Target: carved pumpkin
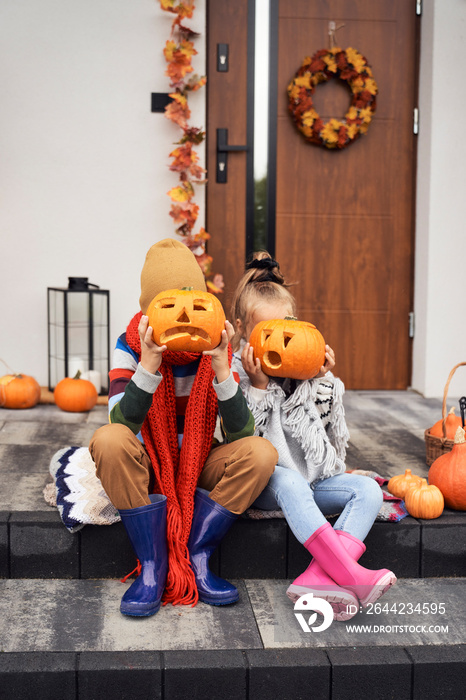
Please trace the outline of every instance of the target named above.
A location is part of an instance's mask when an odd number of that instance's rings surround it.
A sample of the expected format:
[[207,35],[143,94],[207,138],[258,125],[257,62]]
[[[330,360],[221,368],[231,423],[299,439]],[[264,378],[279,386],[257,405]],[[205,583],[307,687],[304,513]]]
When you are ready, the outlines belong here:
[[444,496],[446,506],[455,510],[466,510],[466,447],[465,432],[463,428],[459,427],[455,436],[453,447],[451,451],[438,457],[433,463],[429,470],[428,477],[429,483],[438,487]]
[[458,416],[455,415],[455,408],[452,407],[445,419],[445,435],[444,432],[443,425],[444,421],[443,418],[436,422],[429,430],[430,435],[436,437],[445,438],[452,440],[455,438],[456,431],[458,427],[461,427],[462,423],[462,419]]
[[440,489],[433,485],[429,485],[426,479],[421,479],[419,484],[414,484],[409,487],[405,495],[405,504],[409,514],[415,518],[430,519],[434,519],[438,517],[443,513],[444,507],[444,498]]
[[222,331],[225,326],[225,314],[221,303],[218,298],[208,292],[195,290],[190,288],[167,290],[157,295],[150,303],[147,310],[150,325],[153,329],[153,338],[155,343],[160,346],[166,345],[169,350],[175,351],[202,352],[206,350],[212,350],[220,344]]
[[69,412],[86,412],[91,410],[97,402],[98,395],[95,387],[91,382],[80,377],[80,372],[79,370],[74,378],[63,378],[56,386],[54,392],[54,399],[56,404],[61,410]]
[[399,498],[404,498],[407,490],[411,485],[420,484],[422,478],[416,475],[413,475],[410,469],[406,469],[404,474],[394,476],[388,481],[387,488],[390,493]]
[[250,336],[249,343],[253,347],[255,358],[259,358],[263,372],[268,376],[285,377],[293,379],[305,380],[314,377],[320,370],[325,361],[325,342],[322,335],[313,324],[298,320],[292,316],[284,319],[277,319],[260,322],[254,328]]
[[25,409],[33,407],[37,404],[40,398],[41,391],[38,382],[31,376],[20,374],[9,374],[0,378],[0,407],[11,409]]

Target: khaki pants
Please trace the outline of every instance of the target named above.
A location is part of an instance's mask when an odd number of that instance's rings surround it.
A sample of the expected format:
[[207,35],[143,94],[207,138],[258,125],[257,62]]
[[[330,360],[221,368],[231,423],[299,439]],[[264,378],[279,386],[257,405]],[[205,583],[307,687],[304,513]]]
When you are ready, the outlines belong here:
[[[246,510],[263,490],[268,482],[278,459],[278,453],[268,441],[261,437],[251,436],[212,449],[207,459],[198,481],[198,486],[209,491],[209,497],[233,513],[240,514]],[[111,502],[119,510],[139,507],[150,503],[148,496],[153,486],[153,471],[149,456],[144,446],[127,426],[115,423],[103,426],[96,431],[90,443],[89,449],[96,466],[97,474]]]

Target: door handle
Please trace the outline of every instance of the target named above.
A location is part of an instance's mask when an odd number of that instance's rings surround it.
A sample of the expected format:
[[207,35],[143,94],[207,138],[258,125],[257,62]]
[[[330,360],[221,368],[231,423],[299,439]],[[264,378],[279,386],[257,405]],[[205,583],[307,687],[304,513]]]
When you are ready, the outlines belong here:
[[217,132],[217,156],[216,179],[217,183],[227,183],[227,177],[228,153],[231,152],[248,151],[249,147],[246,145],[228,145],[228,129],[221,128],[216,130]]

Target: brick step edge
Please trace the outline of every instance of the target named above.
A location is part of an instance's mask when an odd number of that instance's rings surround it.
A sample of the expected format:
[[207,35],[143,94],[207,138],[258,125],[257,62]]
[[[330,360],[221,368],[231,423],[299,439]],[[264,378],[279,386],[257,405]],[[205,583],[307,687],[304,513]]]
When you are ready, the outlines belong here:
[[[135,558],[122,524],[118,523],[110,526],[87,526],[75,534],[70,534],[62,524],[57,509],[37,512],[0,512],[0,578],[121,578],[135,567]],[[388,567],[400,578],[466,577],[466,513],[450,511],[437,520],[418,520],[408,516],[397,523],[375,522],[365,542],[367,550],[360,561],[364,566],[374,569]],[[284,519],[254,520],[239,518],[211,558],[211,568],[214,573],[228,579],[293,579],[306,568],[310,560],[309,554],[293,535]]]
[[437,699],[440,695],[451,700],[464,700],[464,679],[466,672],[466,645],[450,646],[376,647],[314,649],[310,648],[235,650],[205,650],[118,652],[7,652],[0,655],[0,694],[2,698],[45,700],[56,698],[63,700],[89,700],[97,698],[127,699],[134,696],[170,700],[192,697],[194,687],[196,697],[219,698],[226,700],[293,700],[311,696],[324,700],[402,698]]

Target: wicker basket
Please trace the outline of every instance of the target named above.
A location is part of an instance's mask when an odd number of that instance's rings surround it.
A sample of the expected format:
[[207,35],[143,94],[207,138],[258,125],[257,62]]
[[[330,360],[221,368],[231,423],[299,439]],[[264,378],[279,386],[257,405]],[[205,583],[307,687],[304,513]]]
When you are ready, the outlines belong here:
[[456,365],[451,371],[447,380],[444,390],[442,409],[443,429],[444,437],[437,437],[430,434],[429,429],[425,430],[426,456],[426,462],[429,467],[438,457],[448,452],[453,448],[454,440],[445,437],[446,430],[445,426],[445,422],[447,415],[447,396],[450,383],[453,376],[458,367],[466,365],[466,361]]

